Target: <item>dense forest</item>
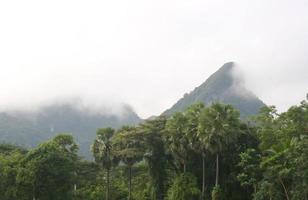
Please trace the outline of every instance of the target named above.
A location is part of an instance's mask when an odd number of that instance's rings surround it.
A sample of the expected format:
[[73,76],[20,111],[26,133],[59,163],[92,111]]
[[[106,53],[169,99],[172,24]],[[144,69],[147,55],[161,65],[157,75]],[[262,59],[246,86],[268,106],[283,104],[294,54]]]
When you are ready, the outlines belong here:
[[242,200],[246,199],[263,200],[308,200],[308,101],[302,101],[299,105],[293,106],[283,113],[278,113],[274,106],[265,107],[261,109],[259,114],[248,120],[242,120],[238,111],[231,105],[216,103],[206,106],[201,103],[197,103],[189,107],[183,112],[178,112],[167,117],[162,116],[151,120],[147,120],[136,126],[124,126],[116,131],[112,128],[99,128],[91,147],[94,159],[93,161],[84,160],[78,156],[78,146],[71,134],[62,133],[30,150],[4,143],[0,147],[0,188],[1,200],[117,200],[125,199],[134,200],[202,200],[206,199],[219,200]]

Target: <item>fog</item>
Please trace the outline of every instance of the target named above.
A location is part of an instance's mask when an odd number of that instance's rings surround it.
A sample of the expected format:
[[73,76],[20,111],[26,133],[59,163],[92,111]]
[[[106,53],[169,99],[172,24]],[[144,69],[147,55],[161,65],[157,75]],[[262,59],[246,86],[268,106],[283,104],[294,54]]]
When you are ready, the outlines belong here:
[[189,1],[179,0],[170,1],[166,0],[145,1],[141,0],[89,1],[70,0],[34,1],[11,0],[0,2],[0,109],[32,109],[44,104],[62,99],[79,98],[87,105],[92,106],[108,105],[110,107],[121,107],[122,103],[130,104],[142,118],[159,114],[176,102],[185,93],[191,91],[226,62],[235,61],[245,77],[246,86],[250,89],[267,104],[275,105],[282,111],[305,98],[308,86],[308,0],[260,0],[256,1],[238,0],[229,1],[215,0],[193,0]]

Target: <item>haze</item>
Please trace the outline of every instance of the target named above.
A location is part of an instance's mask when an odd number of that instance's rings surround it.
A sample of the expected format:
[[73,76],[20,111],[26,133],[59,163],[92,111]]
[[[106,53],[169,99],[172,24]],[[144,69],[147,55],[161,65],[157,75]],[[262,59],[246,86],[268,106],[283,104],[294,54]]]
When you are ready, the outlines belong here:
[[200,84],[226,62],[235,61],[245,76],[247,86],[267,104],[276,105],[282,111],[305,98],[308,86],[308,0],[265,0],[251,1],[243,0],[225,1],[219,0],[173,1],[163,0],[148,1],[140,0],[120,1],[80,1],[76,0],[32,1],[12,0],[0,2],[0,108],[32,108],[50,101],[66,98],[81,98],[90,105],[106,104],[114,106],[123,103],[130,104],[142,118],[159,114],[176,102],[184,94]]

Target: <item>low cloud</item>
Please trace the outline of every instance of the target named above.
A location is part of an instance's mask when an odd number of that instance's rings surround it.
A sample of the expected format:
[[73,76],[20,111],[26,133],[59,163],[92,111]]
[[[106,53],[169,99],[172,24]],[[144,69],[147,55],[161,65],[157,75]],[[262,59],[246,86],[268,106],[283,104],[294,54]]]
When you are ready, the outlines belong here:
[[184,94],[200,84],[226,62],[235,61],[244,74],[246,86],[250,89],[266,103],[277,105],[281,111],[305,98],[307,91],[308,60],[306,55],[308,51],[308,2],[304,0],[273,0],[247,1],[243,0],[227,1],[222,0],[170,1],[144,1],[138,0],[128,1],[93,1],[89,2],[68,0],[45,2],[36,0],[24,1],[1,1],[0,6],[0,109],[31,109],[59,99],[79,98],[88,105],[95,107],[117,107],[125,103],[132,105],[142,117],[160,114],[178,100]]

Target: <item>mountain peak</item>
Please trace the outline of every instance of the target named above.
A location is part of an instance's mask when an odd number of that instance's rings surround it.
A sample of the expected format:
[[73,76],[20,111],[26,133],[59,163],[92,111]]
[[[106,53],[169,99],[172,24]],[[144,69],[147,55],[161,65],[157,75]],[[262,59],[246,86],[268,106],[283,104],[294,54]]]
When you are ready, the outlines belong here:
[[236,62],[230,61],[232,62],[228,62],[223,65],[219,70],[231,70],[233,67],[234,69],[235,63]]
[[227,62],[208,78],[205,82],[188,94],[187,94],[169,109],[164,112],[163,115],[169,115],[175,112],[183,111],[184,110],[191,105],[198,102],[201,102],[207,105],[211,104],[213,102],[219,102],[232,105],[240,111],[242,117],[246,117],[252,115],[257,114],[260,108],[265,105],[262,101],[255,96],[250,90],[246,89],[242,81],[241,82],[242,77],[241,77],[233,71],[235,66],[235,62]]

